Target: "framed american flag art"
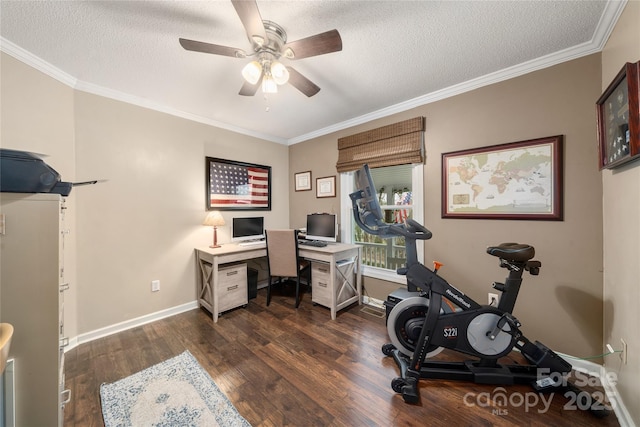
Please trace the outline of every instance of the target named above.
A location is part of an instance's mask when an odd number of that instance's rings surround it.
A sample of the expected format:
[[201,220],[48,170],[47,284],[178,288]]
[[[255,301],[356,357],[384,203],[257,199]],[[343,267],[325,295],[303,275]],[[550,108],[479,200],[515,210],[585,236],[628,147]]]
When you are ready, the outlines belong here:
[[271,210],[271,167],[210,157],[206,157],[206,210]]

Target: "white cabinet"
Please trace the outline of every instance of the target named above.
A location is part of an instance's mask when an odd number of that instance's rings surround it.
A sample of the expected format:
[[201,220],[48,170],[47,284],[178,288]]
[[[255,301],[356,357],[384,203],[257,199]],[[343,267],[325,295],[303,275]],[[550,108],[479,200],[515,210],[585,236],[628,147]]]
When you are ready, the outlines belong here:
[[218,311],[223,312],[241,306],[246,306],[248,302],[247,275],[247,264],[244,263],[221,267],[218,271],[219,283],[217,293],[219,300]]
[[63,406],[70,396],[70,392],[64,389],[64,358],[63,347],[68,343],[64,334],[63,297],[68,285],[64,281],[63,255],[64,235],[64,200],[60,195],[43,194],[0,193],[0,212],[4,220],[4,229],[0,230],[0,321],[10,323],[14,326],[14,334],[9,357],[15,359],[15,422],[17,426],[30,427],[63,425]]
[[245,250],[243,246],[233,245],[228,245],[220,248],[196,248],[197,279],[196,284],[197,296],[199,305],[205,307],[212,315],[213,321],[217,322],[219,315],[223,312],[238,307],[248,305],[247,264],[239,261],[266,256],[266,248],[249,249]]
[[313,261],[311,269],[312,285],[312,301],[317,304],[330,308],[339,306],[357,296],[358,292],[356,288],[353,284],[356,283],[355,270],[358,259],[349,259],[335,262],[333,269],[335,278],[331,279],[331,263]]

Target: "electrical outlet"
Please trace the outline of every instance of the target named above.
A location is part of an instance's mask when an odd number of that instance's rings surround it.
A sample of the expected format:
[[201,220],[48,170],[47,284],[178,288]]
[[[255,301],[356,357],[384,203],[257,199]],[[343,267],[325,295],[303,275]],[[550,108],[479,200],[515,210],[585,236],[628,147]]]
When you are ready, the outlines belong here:
[[624,364],[626,365],[627,363],[628,355],[627,348],[627,344],[624,339],[621,339],[622,349],[621,358]]
[[151,291],[154,292],[159,291],[160,289],[160,281],[158,280],[153,280],[151,283]]
[[499,302],[499,298],[498,294],[494,293],[488,293],[488,304],[492,306],[497,307]]

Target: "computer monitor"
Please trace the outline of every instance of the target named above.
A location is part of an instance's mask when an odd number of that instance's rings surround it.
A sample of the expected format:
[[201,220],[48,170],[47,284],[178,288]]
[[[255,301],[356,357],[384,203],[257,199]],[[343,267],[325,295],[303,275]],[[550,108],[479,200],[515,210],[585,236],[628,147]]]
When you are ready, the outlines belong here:
[[306,240],[315,240],[329,242],[337,242],[337,217],[335,214],[321,213],[307,215],[306,226]]
[[264,224],[264,217],[234,217],[232,224],[232,235],[231,242],[239,242],[265,239]]

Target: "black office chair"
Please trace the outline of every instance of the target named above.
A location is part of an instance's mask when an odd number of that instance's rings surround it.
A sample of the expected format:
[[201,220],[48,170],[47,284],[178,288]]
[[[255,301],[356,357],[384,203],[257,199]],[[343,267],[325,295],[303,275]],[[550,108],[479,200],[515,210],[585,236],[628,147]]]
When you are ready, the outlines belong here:
[[282,279],[290,279],[295,278],[296,294],[295,307],[298,308],[300,301],[300,285],[302,275],[306,274],[307,286],[311,284],[311,270],[309,262],[299,257],[298,249],[297,230],[289,229],[291,230],[266,230],[266,240],[268,264],[268,271],[269,275],[267,291],[267,306],[269,306],[271,298],[271,288],[273,283],[273,279],[277,277],[277,284],[283,284]]

